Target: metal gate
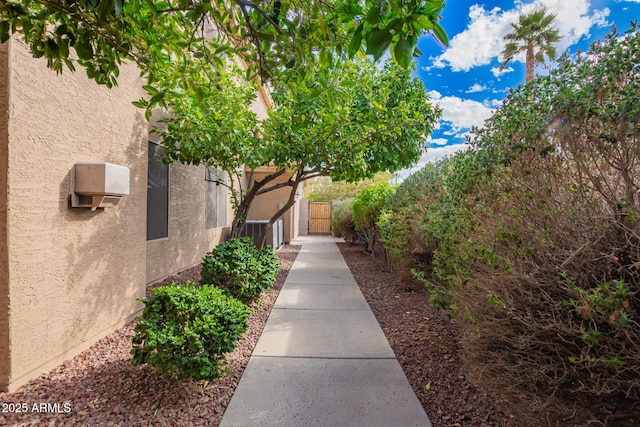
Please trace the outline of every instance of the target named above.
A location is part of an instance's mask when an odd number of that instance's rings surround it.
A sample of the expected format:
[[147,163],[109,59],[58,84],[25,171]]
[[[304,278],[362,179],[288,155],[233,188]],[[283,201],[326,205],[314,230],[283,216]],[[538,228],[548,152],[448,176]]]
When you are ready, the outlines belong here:
[[309,234],[330,234],[331,230],[331,202],[309,202]]

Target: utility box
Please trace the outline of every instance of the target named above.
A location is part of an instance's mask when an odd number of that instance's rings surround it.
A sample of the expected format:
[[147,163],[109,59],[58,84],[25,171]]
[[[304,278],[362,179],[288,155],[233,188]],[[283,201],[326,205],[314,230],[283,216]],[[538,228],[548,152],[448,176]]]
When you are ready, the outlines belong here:
[[[282,219],[275,221],[270,230],[267,234],[266,245],[271,245],[275,250],[284,244],[284,225]],[[269,221],[267,220],[247,220],[246,222],[241,236],[246,237],[251,237],[254,241],[256,245],[263,229]]]
[[71,173],[71,206],[73,207],[97,209],[117,205],[123,196],[129,194],[130,188],[130,172],[129,168],[105,162],[84,162],[82,163],[76,163]]

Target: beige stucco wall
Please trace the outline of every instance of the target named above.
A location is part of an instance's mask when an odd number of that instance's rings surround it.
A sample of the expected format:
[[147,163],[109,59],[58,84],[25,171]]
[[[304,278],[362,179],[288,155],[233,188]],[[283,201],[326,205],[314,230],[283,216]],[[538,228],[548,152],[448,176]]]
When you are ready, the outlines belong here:
[[309,201],[303,198],[299,202],[299,235],[308,235],[309,223]]
[[[228,236],[229,227],[211,229],[207,230],[205,222],[206,212],[206,186],[204,166],[188,166],[175,163],[170,165],[169,172],[169,222],[168,237],[147,242],[147,250],[146,271],[147,283],[157,282],[174,273],[200,263],[204,255]],[[227,221],[230,226],[232,218],[231,204],[227,203]]]
[[0,388],[9,382],[10,374],[10,359],[9,320],[9,281],[7,241],[7,170],[8,142],[8,51],[9,44],[0,44]]
[[[68,71],[59,76],[47,69],[45,61],[33,59],[21,41],[12,40],[0,46],[0,390],[12,391],[30,379],[72,357],[115,329],[127,323],[142,311],[142,304],[135,300],[144,296],[147,285],[200,262],[203,255],[228,235],[228,227],[206,230],[205,218],[206,186],[203,167],[171,164],[169,174],[169,237],[146,242],[146,200],[149,127],[142,112],[130,103],[144,94],[138,70],[132,65],[122,66],[117,88],[109,90],[89,80],[81,69],[75,74]],[[124,197],[118,206],[95,211],[69,208],[70,172],[77,161],[105,161],[131,168],[130,195]],[[253,107],[259,117],[265,117],[270,104],[269,94],[259,94]],[[228,224],[232,222],[232,208],[228,203]]]
[[[122,66],[118,87],[110,90],[87,79],[82,70],[74,74],[66,71],[60,76],[48,70],[43,60],[33,60],[21,41],[11,40],[11,53],[9,87],[8,215],[9,267],[11,274],[9,282],[11,305],[9,324],[11,338],[10,383],[8,388],[13,389],[29,379],[77,353],[138,314],[143,306],[135,299],[144,296],[145,287],[147,147],[148,125],[141,112],[130,103],[143,94],[137,68]],[[130,195],[124,197],[118,206],[96,211],[70,208],[68,204],[70,171],[77,161],[105,161],[128,167],[131,173]]]
[[[247,216],[247,220],[268,220],[279,208],[280,203],[286,204],[290,195],[290,187],[284,187],[257,196],[253,202]],[[296,202],[282,217],[285,233],[285,242],[289,243],[298,236],[299,228],[298,220],[300,207],[298,201],[303,193],[302,185],[298,188]],[[269,173],[273,173],[272,168],[260,168],[254,172],[253,178],[257,181],[261,180],[266,177]],[[271,185],[286,181],[290,178],[286,173],[272,181]]]

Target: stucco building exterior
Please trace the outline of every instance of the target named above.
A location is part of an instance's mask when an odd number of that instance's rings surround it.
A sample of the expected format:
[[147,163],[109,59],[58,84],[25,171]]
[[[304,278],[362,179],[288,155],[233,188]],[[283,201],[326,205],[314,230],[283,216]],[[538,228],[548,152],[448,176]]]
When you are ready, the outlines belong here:
[[[22,41],[12,39],[0,45],[0,391],[12,391],[29,380],[74,356],[141,313],[143,306],[137,299],[144,296],[147,285],[200,262],[203,255],[227,237],[232,216],[228,195],[205,180],[206,167],[159,164],[153,154],[162,151],[161,142],[154,139],[143,113],[130,103],[144,95],[138,69],[132,65],[122,66],[117,88],[109,89],[99,86],[81,72],[58,75],[47,69],[44,60],[33,59]],[[77,162],[106,162],[126,167],[130,172],[130,191],[116,206],[94,210],[70,207],[71,173]],[[254,106],[258,116],[264,116],[270,105],[268,94],[260,93]],[[297,220],[291,220],[287,241],[295,237]],[[268,212],[257,206],[251,213],[257,217],[268,217]]]
[[[291,189],[289,186],[277,189],[265,194],[258,196],[252,204],[247,216],[247,220],[267,220],[288,202],[290,195]],[[282,217],[284,229],[284,240],[288,243],[300,234],[299,223],[302,196],[304,187],[304,183],[297,189],[295,197],[296,203]],[[276,167],[263,167],[255,170],[253,174],[253,180],[258,181],[263,179],[268,175],[277,171]],[[272,181],[268,186],[274,185],[280,183],[285,182],[289,179],[289,175],[285,173]]]

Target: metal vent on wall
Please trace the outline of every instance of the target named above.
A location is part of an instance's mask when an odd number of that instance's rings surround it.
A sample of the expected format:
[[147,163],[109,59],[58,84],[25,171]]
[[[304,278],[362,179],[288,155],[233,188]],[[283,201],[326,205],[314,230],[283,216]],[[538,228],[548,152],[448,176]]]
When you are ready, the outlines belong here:
[[[284,227],[282,218],[273,224],[270,231],[267,233],[266,245],[270,245],[275,249],[283,245],[284,243]],[[246,220],[241,236],[252,237],[256,245],[263,228],[268,222],[268,220]]]
[[81,195],[79,197],[79,203],[82,205],[91,205],[93,201],[93,196],[89,196]]

